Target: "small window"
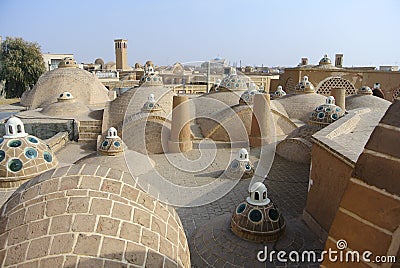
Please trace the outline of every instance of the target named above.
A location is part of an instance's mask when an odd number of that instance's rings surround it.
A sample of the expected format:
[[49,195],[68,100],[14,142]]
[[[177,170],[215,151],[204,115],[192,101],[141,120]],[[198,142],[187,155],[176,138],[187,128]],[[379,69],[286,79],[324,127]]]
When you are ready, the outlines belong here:
[[17,172],[22,169],[23,165],[24,164],[20,161],[22,160],[16,159],[11,159],[8,163],[8,169],[12,171],[13,172]]
[[51,161],[52,163],[52,155],[48,152],[44,152],[44,157],[43,157],[45,161],[50,163]]
[[266,199],[267,197],[267,192],[265,190],[263,193],[263,199]]
[[263,216],[261,211],[257,209],[252,209],[254,210],[250,211],[249,216],[248,216],[251,221],[255,223],[258,223],[262,221],[263,217]]
[[12,140],[8,142],[8,146],[14,148],[18,147],[22,145],[22,142],[19,140]]
[[21,125],[17,125],[17,133],[21,133],[22,132],[22,128]]
[[255,192],[255,200],[260,200],[259,193],[260,192]]
[[239,204],[236,210],[237,215],[238,214],[242,213],[245,209],[246,208],[246,204],[245,203],[241,203],[240,206]]
[[275,221],[274,222],[279,220],[279,214],[277,210],[275,209],[271,209],[268,211],[268,215],[271,221]]
[[38,140],[36,138],[32,137],[28,137],[27,140],[31,143],[37,144],[38,142]]
[[8,126],[10,134],[14,134],[13,128],[10,124],[9,127]]
[[120,145],[120,142],[116,141],[114,142],[114,146],[119,147],[120,147],[121,143]]
[[0,150],[0,162],[2,162],[5,158],[5,152],[2,150]]

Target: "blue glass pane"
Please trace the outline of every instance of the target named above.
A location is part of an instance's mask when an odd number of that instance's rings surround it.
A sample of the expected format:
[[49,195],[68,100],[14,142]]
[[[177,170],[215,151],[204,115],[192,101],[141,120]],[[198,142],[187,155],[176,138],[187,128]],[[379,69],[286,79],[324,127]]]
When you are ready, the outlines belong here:
[[38,143],[38,140],[35,138],[30,136],[26,138],[28,139],[27,140],[32,143],[36,143],[34,144]]
[[236,211],[238,214],[243,212],[245,210],[246,206],[247,205],[243,203],[238,206]]
[[37,154],[38,154],[36,149],[32,148],[26,148],[25,151],[25,156],[30,159],[34,159],[37,158]]
[[268,214],[269,218],[273,221],[277,221],[279,219],[279,215],[278,211],[274,209],[270,209],[268,212]]
[[52,162],[52,155],[48,152],[44,152],[44,157],[45,161],[50,162]]
[[11,140],[8,144],[9,147],[17,147],[21,146],[22,142],[19,140]]
[[260,210],[256,209],[255,209],[251,211],[249,215],[250,220],[254,222],[258,222],[262,220],[262,214]]
[[11,159],[8,164],[8,167],[11,171],[16,172],[22,169],[23,164],[22,163],[19,159]]

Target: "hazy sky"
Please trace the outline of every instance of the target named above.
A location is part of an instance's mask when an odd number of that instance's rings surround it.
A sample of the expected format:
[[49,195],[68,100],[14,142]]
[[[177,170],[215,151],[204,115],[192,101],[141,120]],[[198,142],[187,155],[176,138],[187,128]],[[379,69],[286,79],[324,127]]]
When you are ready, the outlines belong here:
[[73,53],[78,62],[91,62],[100,57],[106,62],[115,60],[113,40],[117,38],[128,38],[128,59],[130,65],[150,59],[157,65],[172,64],[176,62],[201,61],[217,57],[226,58],[232,63],[242,61],[242,65],[289,66],[296,66],[302,57],[308,57],[311,64],[317,63],[326,52],[333,60],[335,53],[344,53],[344,66],[359,65],[400,65],[400,36],[398,27],[400,19],[400,1],[376,0],[294,1],[240,0],[200,0],[196,1],[182,0],[92,1],[80,0],[56,1],[0,0],[0,35],[19,37],[39,43],[43,52],[60,53]]

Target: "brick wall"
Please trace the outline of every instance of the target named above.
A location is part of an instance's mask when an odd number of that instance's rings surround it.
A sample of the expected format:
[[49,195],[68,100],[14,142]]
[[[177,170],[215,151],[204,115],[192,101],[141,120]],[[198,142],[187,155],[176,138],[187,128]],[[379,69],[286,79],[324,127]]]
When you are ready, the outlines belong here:
[[[400,174],[400,101],[398,100],[391,105],[377,127],[374,130],[356,164],[355,169],[348,184],[329,232],[329,236],[325,248],[336,248],[336,241],[344,238],[347,242],[347,249],[356,250],[360,252],[368,250],[373,253],[372,260],[376,255],[397,256],[397,262],[394,266],[400,265],[400,225],[400,186],[399,182]],[[343,267],[343,263],[333,263],[326,259],[323,263],[323,267]],[[361,262],[358,266],[372,266],[377,264]],[[347,264],[348,267],[355,267],[354,264]],[[384,264],[388,267],[392,264]]]

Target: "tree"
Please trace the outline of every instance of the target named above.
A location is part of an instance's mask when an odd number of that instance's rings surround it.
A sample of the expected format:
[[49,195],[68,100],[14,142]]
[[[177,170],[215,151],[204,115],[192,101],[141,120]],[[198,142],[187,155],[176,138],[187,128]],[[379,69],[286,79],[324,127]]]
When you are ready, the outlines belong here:
[[39,45],[37,43],[25,41],[21,38],[16,38],[8,37],[1,43],[0,60],[0,81],[5,80],[6,82],[3,90],[7,98],[12,98],[21,97],[24,91],[32,88],[39,78],[46,70],[46,68],[41,53]]

